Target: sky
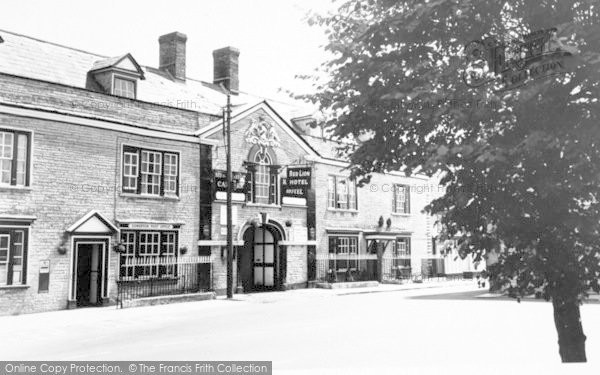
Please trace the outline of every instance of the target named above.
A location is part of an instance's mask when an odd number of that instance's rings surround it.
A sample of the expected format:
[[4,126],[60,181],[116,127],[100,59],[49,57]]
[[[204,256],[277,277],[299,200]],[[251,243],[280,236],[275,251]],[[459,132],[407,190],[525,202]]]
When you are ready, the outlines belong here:
[[309,74],[319,67],[325,57],[322,47],[326,40],[323,30],[308,26],[305,18],[308,11],[324,12],[332,8],[331,0],[211,0],[117,1],[113,0],[91,1],[55,0],[51,1],[3,0],[0,6],[0,28],[44,40],[108,56],[115,56],[130,53],[141,65],[158,67],[158,36],[175,31],[182,32],[187,35],[187,76],[206,81],[212,81],[212,50],[226,46],[234,46],[240,50],[240,90],[258,96],[282,100],[286,99],[280,88],[300,93],[307,92],[309,85],[293,77],[298,74]]

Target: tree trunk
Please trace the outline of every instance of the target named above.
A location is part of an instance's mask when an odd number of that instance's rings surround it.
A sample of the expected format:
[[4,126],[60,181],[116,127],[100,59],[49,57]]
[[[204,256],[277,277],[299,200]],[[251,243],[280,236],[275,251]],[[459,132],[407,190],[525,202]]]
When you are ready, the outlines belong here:
[[558,335],[559,352],[561,357],[562,362],[587,362],[585,350],[585,343],[586,337],[583,331],[581,322],[579,304],[577,300],[572,298],[566,298],[556,297],[552,299],[554,311],[554,320]]

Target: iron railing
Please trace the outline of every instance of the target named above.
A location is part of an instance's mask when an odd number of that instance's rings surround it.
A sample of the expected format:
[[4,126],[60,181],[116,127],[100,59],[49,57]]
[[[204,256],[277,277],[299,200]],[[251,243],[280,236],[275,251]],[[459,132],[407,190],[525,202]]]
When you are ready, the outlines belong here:
[[386,255],[379,257],[375,254],[338,254],[331,253],[317,255],[315,260],[316,270],[316,281],[333,283],[340,282],[363,281],[378,281],[382,282],[405,281],[411,280],[418,282],[440,281],[451,280],[459,280],[464,278],[463,273],[447,275],[442,272],[432,272],[430,268],[422,266],[421,272],[417,273],[413,272],[410,255],[409,253],[397,255]]
[[130,258],[125,260],[120,266],[120,270],[117,282],[117,307],[124,307],[122,302],[142,298],[201,292],[212,290],[212,265],[210,256],[197,256],[195,257],[164,257]]
[[376,254],[361,254],[343,253],[335,254],[331,253],[329,254],[320,254],[316,256],[316,280],[322,282],[328,282],[332,283],[339,282],[378,280],[378,259]]

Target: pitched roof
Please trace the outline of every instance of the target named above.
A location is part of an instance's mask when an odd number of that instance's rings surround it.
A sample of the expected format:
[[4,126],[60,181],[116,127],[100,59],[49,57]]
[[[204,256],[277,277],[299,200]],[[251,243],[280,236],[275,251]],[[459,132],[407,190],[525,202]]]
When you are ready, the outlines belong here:
[[[82,88],[85,88],[89,71],[116,64],[129,54],[124,54],[117,57],[110,57],[64,46],[11,32],[0,29],[0,37],[5,41],[0,46],[0,73],[9,74]],[[216,115],[221,115],[221,109],[225,103],[225,93],[217,86],[210,83],[188,78],[185,82],[177,81],[167,73],[156,68],[141,66],[145,80],[138,81],[138,88],[137,92],[139,100]],[[239,95],[233,98],[233,103],[244,103],[251,100],[243,95]]]
[[120,68],[125,70],[134,71],[140,75],[142,80],[144,77],[144,73],[141,67],[129,52],[127,54],[119,56],[104,59],[96,61],[89,72],[93,72],[112,67]]
[[[226,100],[226,93],[221,87],[212,83],[194,79],[187,77],[185,82],[177,81],[166,72],[153,67],[139,66],[130,54],[126,54],[110,57],[65,46],[0,29],[0,66],[0,72],[13,75],[36,79],[81,88],[86,88],[88,72],[101,69],[119,64],[123,60],[129,57],[146,79],[138,81],[137,99],[144,101],[220,116]],[[296,133],[291,120],[314,113],[315,109],[293,103],[267,101],[261,97],[258,102],[265,102]],[[325,158],[345,161],[345,158],[337,153],[336,149],[341,144],[330,140],[299,134],[303,140],[321,156]],[[242,93],[231,97],[237,112],[242,112],[257,105],[257,98],[251,95]]]
[[310,144],[313,149],[315,149],[320,156],[326,159],[341,161],[345,162],[349,161],[347,157],[344,157],[343,152],[337,150],[345,145],[341,142],[340,142],[329,139],[308,135],[302,135],[303,139]]

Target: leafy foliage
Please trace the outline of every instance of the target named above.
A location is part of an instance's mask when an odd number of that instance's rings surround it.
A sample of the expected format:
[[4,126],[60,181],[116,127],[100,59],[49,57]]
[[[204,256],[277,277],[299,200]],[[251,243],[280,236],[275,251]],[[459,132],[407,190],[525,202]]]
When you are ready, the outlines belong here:
[[[474,253],[479,260],[486,251],[503,249],[495,278],[515,297],[534,294],[580,300],[591,289],[599,292],[600,260],[600,123],[599,119],[600,39],[599,5],[593,0],[514,0],[503,2],[491,0],[371,0],[342,2],[336,14],[311,16],[310,22],[323,27],[330,41],[326,46],[332,57],[323,67],[327,78],[315,81],[317,93],[312,99],[331,115],[326,121],[338,138],[356,140],[348,149],[353,174],[367,180],[370,173],[395,170],[441,177],[440,182],[446,189],[444,196],[432,202],[426,210],[438,216],[446,238],[458,236],[461,254]],[[528,32],[557,27],[559,40],[567,51],[578,51],[568,59],[568,74],[531,82],[515,90],[499,91],[495,83],[478,88],[469,88],[461,78],[465,65],[464,47],[468,42],[494,36],[507,40]]]

